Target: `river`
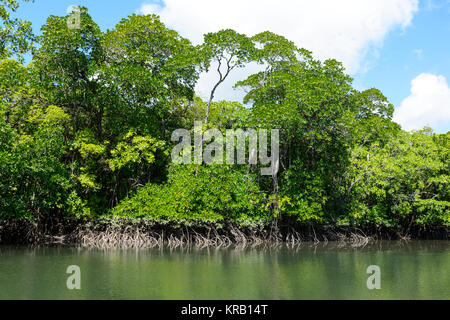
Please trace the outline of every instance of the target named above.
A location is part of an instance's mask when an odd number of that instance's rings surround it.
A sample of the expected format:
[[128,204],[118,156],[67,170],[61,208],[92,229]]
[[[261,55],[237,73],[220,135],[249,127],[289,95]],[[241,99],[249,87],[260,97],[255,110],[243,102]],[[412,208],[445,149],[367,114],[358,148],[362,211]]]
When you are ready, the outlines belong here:
[[[149,249],[89,249],[63,246],[25,247],[0,246],[0,299],[209,299],[386,299],[450,299],[450,241],[381,241],[360,247],[335,243],[320,244],[304,243],[298,246],[276,245],[264,245],[253,247],[204,248],[192,247],[157,247]],[[66,273],[68,266],[79,266],[80,289],[68,290],[66,281],[72,274]],[[379,289],[368,289],[367,280],[374,273],[367,273],[368,266],[379,266]]]

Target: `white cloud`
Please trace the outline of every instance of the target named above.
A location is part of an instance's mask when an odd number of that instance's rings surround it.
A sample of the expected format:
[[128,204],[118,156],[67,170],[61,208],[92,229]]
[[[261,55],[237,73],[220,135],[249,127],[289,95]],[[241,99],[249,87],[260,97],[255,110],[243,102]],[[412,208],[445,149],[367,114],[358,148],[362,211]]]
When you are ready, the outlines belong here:
[[[232,71],[226,81],[222,83],[222,85],[218,87],[215,93],[215,101],[221,100],[238,101],[242,102],[243,99],[246,93],[240,88],[236,90],[232,88],[238,81],[246,79],[249,75],[260,71],[262,67],[254,62],[241,69],[236,69]],[[210,68],[211,71],[207,73],[203,73],[197,83],[195,90],[197,95],[201,97],[204,100],[208,100],[210,95],[211,90],[215,83],[219,80],[219,76],[216,70],[217,70],[218,64],[213,62]]]
[[438,126],[450,128],[450,88],[445,77],[426,73],[422,73],[411,81],[411,94],[407,98],[403,100],[400,106],[396,110],[394,114],[394,121],[398,122],[406,130],[414,130],[421,129],[425,126],[429,126],[434,127]]
[[418,0],[320,0],[316,1],[304,0],[188,0],[162,0],[151,4],[144,4],[139,11],[145,14],[154,13],[159,14],[165,23],[196,43],[202,42],[204,33],[217,31],[221,29],[230,28],[249,35],[268,30],[285,36],[300,46],[312,51],[320,58],[335,58],[343,62],[350,72],[354,73],[358,70],[364,57],[369,50],[381,46],[383,40],[387,33],[397,26],[405,27],[410,24],[414,14],[418,9]]
[[[418,9],[418,0],[315,0],[226,0],[162,0],[142,5],[138,12],[144,14],[157,13],[164,23],[195,43],[202,43],[204,33],[217,31],[221,29],[230,28],[250,36],[267,30],[280,34],[295,42],[298,46],[312,51],[316,57],[321,59],[334,58],[342,62],[350,74],[367,71],[371,64],[365,57],[370,53],[375,56],[385,37],[392,29],[399,27],[404,28],[410,25],[414,14]],[[230,89],[234,83],[248,75],[248,71],[239,71],[239,74],[234,73],[233,78],[223,83],[216,95],[219,99],[240,99],[243,94],[234,92]],[[203,97],[210,90],[213,74],[201,76],[197,89]]]
[[80,6],[74,5],[69,5],[66,9],[66,13],[69,14],[73,12],[73,11],[77,11],[79,7]]

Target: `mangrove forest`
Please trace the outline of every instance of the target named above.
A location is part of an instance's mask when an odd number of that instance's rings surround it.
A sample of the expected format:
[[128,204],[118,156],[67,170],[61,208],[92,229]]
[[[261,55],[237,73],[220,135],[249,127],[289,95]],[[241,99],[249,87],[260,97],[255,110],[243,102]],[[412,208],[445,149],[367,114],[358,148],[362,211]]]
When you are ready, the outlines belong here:
[[[233,242],[325,240],[376,238],[400,239],[415,238],[447,239],[450,221],[450,133],[438,134],[426,127],[418,131],[405,131],[392,120],[394,107],[379,89],[357,90],[340,62],[332,59],[323,61],[283,36],[268,31],[250,36],[228,29],[206,34],[202,43],[196,45],[164,25],[157,15],[131,15],[122,19],[112,30],[102,31],[84,7],[79,8],[79,24],[73,27],[68,16],[49,16],[39,35],[33,33],[30,23],[11,17],[18,4],[15,0],[2,0],[0,35],[0,243],[78,241],[86,244],[154,241]],[[175,163],[172,159],[173,148],[179,142],[172,139],[173,131],[186,129],[194,136],[195,123],[201,121],[201,133],[212,129],[226,137],[227,130],[241,129],[248,145],[250,129],[279,132],[279,157],[276,171],[270,175],[260,173],[267,164],[249,162],[251,149],[245,148],[245,163]],[[216,92],[232,74],[250,64],[258,66],[259,71],[234,84],[234,88],[246,92],[243,102],[215,100]],[[195,88],[202,72],[214,72],[216,77],[207,98],[196,95]],[[206,151],[207,140],[199,141]]]

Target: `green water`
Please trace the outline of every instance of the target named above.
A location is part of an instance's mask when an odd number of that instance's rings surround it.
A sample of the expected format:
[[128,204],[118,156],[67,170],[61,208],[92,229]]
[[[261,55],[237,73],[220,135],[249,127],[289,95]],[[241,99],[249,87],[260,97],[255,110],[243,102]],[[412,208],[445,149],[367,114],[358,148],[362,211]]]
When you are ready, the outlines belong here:
[[[242,299],[450,299],[450,241],[426,241],[394,242],[384,241],[358,248],[331,243],[315,245],[307,244],[292,248],[284,246],[265,246],[241,248],[171,248],[167,247],[147,249],[115,250],[84,249],[65,247],[50,247],[30,248],[0,247],[0,299]],[[68,265],[79,265],[81,272],[81,290],[67,290],[66,282],[70,274],[65,274]],[[381,289],[368,290],[366,282],[369,275],[365,272],[369,265],[379,265],[381,273]]]

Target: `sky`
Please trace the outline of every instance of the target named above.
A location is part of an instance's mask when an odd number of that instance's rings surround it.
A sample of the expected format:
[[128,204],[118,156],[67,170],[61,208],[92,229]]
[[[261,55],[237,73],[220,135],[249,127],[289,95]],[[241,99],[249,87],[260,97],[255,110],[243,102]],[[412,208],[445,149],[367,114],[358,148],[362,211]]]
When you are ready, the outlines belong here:
[[[312,51],[315,57],[322,60],[333,58],[342,62],[347,71],[354,79],[354,87],[359,90],[379,88],[395,107],[394,120],[402,125],[404,130],[417,130],[429,125],[438,133],[450,132],[450,0],[263,0],[51,0],[36,0],[30,3],[23,3],[14,16],[31,21],[36,34],[40,34],[40,28],[50,15],[65,16],[71,6],[86,6],[90,14],[103,31],[113,28],[123,18],[131,14],[158,14],[166,25],[197,44],[202,42],[203,34],[229,28],[250,36],[268,30],[282,35],[295,42],[297,46]],[[216,99],[243,101],[244,92],[232,89],[234,83],[257,71],[259,67],[253,64],[234,73],[217,91]],[[206,98],[217,76],[212,72],[201,76],[196,91],[201,97]]]

